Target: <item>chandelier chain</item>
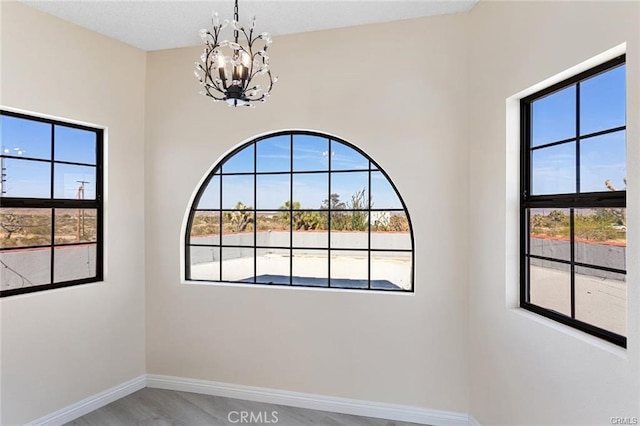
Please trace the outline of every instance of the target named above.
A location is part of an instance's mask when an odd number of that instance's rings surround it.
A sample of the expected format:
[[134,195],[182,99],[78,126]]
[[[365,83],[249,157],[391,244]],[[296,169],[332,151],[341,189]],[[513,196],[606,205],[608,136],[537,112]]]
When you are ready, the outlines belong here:
[[[237,23],[239,20],[239,13],[238,0],[235,0],[234,13],[234,19]],[[238,43],[239,32],[236,28],[234,31],[235,44],[236,43]]]

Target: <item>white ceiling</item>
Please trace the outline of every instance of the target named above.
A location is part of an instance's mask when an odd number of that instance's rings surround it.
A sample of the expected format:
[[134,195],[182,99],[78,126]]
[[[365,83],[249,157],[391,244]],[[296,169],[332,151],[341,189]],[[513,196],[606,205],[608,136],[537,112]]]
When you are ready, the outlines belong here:
[[[231,18],[233,14],[233,0],[199,1],[176,0],[170,1],[146,0],[125,1],[103,0],[49,1],[35,0],[21,0],[26,4],[53,15],[147,51],[198,45],[200,41],[198,29],[211,27],[211,11],[219,11],[221,18]],[[274,35],[288,34],[444,14],[469,11],[478,0],[260,0],[239,0],[240,21],[247,24],[253,16],[257,16],[256,30],[260,32],[267,31]]]

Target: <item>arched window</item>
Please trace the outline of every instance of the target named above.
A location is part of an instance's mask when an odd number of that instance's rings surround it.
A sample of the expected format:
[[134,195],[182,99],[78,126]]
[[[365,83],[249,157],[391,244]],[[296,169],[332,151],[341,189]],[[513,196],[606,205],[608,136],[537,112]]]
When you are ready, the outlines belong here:
[[356,147],[332,136],[306,131],[287,131],[263,136],[239,147],[217,164],[199,189],[190,210],[185,237],[185,279],[191,281],[220,282],[329,288],[400,291],[413,291],[413,236],[410,218],[403,201],[390,179],[377,163]]

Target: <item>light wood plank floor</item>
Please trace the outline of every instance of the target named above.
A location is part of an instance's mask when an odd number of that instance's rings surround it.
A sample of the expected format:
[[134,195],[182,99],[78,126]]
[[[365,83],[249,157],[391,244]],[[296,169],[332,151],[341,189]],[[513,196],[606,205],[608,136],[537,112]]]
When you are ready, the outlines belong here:
[[[65,426],[117,426],[121,425],[196,426],[245,426],[250,425],[295,426],[310,425],[333,426],[409,426],[416,424],[298,408],[183,392],[145,388],[75,420]],[[255,416],[251,422],[250,412]],[[244,422],[241,417],[246,412]]]

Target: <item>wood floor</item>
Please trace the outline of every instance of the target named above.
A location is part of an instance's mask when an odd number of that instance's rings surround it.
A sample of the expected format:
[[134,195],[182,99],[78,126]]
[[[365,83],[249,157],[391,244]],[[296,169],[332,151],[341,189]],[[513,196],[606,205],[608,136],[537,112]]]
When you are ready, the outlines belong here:
[[107,426],[130,425],[186,426],[251,425],[295,426],[310,425],[333,426],[408,426],[416,424],[298,408],[183,392],[145,388],[75,420],[66,426]]

